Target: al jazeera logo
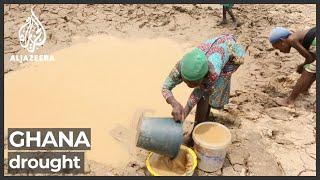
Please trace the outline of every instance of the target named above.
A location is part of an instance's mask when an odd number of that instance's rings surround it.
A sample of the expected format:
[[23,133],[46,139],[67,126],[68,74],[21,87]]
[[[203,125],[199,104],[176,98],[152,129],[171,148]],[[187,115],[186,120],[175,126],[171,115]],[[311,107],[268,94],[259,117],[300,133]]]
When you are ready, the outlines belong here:
[[35,54],[34,52],[38,49],[45,44],[47,36],[46,37],[46,32],[42,24],[31,8],[31,16],[26,19],[25,24],[22,25],[18,32],[18,36],[20,43],[21,47],[25,49],[30,53],[28,54],[15,54],[10,56],[10,61],[14,61],[22,63],[23,62],[31,61],[38,62],[43,62],[54,61],[54,56],[49,54]]

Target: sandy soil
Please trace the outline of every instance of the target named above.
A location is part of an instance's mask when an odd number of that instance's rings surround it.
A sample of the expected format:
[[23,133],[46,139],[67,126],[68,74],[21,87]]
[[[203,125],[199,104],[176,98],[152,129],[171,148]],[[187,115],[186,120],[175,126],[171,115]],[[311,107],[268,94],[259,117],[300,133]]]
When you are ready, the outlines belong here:
[[[233,137],[232,144],[229,148],[225,164],[222,169],[214,173],[207,173],[197,170],[196,175],[230,176],[235,175],[288,175],[292,176],[301,175],[316,175],[316,109],[315,105],[316,95],[315,83],[311,89],[309,95],[304,95],[299,98],[294,108],[277,107],[273,99],[279,97],[285,97],[289,94],[299,75],[295,73],[296,66],[304,60],[294,49],[291,54],[283,54],[273,50],[267,40],[268,34],[273,26],[284,26],[294,30],[308,28],[316,25],[316,5],[236,5],[234,13],[245,24],[236,30],[230,25],[219,27],[216,23],[221,20],[221,7],[217,5],[35,5],[35,14],[40,14],[39,18],[46,28],[49,39],[40,52],[52,52],[83,41],[83,37],[100,34],[105,34],[122,38],[138,37],[145,38],[168,38],[183,44],[186,49],[220,33],[230,32],[236,35],[240,41],[249,46],[250,59],[235,73],[233,78],[231,102],[224,112],[216,114],[216,120],[224,124],[231,129]],[[29,15],[31,5],[4,5],[5,23],[4,35],[5,39],[5,79],[14,71],[19,71],[23,68],[32,66],[32,63],[18,64],[9,62],[7,57],[14,53],[23,53],[17,38],[17,30]],[[146,155],[144,151],[124,168],[119,169],[89,160],[86,166],[86,175],[148,175],[145,169],[143,161]]]

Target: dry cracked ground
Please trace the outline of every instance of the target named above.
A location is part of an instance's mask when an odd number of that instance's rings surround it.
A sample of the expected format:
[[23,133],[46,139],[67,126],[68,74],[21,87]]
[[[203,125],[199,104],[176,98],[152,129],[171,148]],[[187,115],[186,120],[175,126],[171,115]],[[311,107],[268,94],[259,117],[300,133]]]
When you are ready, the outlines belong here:
[[[206,39],[219,34],[228,32],[237,36],[239,41],[250,46],[248,50],[250,58],[234,75],[232,91],[230,103],[222,113],[215,114],[216,121],[223,123],[231,129],[233,136],[232,143],[228,150],[226,161],[222,169],[213,173],[206,173],[196,169],[195,175],[230,176],[253,176],[276,175],[303,176],[316,175],[316,87],[314,83],[308,95],[302,95],[297,102],[295,108],[278,107],[275,102],[276,97],[287,97],[299,76],[295,71],[297,65],[303,61],[302,57],[294,50],[289,54],[280,53],[272,49],[268,41],[268,35],[273,26],[283,26],[295,31],[316,26],[316,5],[264,4],[248,4],[236,5],[234,11],[237,17],[245,23],[235,30],[232,25],[216,26],[222,17],[221,6],[217,5],[124,5],[119,4],[108,5],[4,5],[5,35],[5,73],[28,66],[28,63],[10,63],[7,58],[11,54],[23,51],[20,47],[15,26],[21,25],[29,15],[31,6],[45,27],[49,38],[43,49],[51,52],[68,46],[77,41],[77,37],[84,37],[97,34],[106,34],[122,37],[164,37],[173,39],[179,42],[187,42],[192,46],[196,45]],[[145,154],[141,153],[141,160],[136,160],[129,164],[126,169],[116,169],[91,161],[87,161],[85,175],[148,175],[144,166],[143,159]]]

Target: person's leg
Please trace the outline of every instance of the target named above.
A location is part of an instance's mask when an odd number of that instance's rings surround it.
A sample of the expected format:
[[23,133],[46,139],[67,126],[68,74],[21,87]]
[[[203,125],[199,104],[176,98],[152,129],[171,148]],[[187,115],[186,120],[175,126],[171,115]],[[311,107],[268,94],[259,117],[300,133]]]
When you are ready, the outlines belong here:
[[244,23],[238,22],[233,13],[231,8],[229,8],[226,10],[231,17],[234,25],[236,27],[242,26],[241,25]]
[[223,7],[223,17],[222,21],[217,25],[220,25],[227,24],[226,13],[226,9],[227,9],[224,5]]
[[316,79],[316,73],[314,73],[308,72],[306,69],[302,72],[301,76],[298,80],[291,93],[289,97],[285,99],[281,99],[277,101],[277,105],[278,104],[282,106],[293,106],[296,99],[301,92],[303,92],[307,91]]
[[208,121],[210,110],[209,100],[209,96],[208,95],[204,97],[200,99],[200,100],[197,105],[196,109],[195,120],[195,125],[196,125],[203,122]]
[[230,8],[226,9],[226,10],[231,17],[231,18],[233,22],[237,22],[237,21],[233,13],[231,8]]
[[[194,125],[194,127],[198,124],[209,120],[210,107],[209,102],[209,95],[206,96],[202,98],[201,98],[197,105],[196,110]],[[191,137],[186,144],[189,147],[193,147],[194,143],[193,139]],[[191,135],[192,135],[194,128],[191,133]]]
[[310,85],[305,87],[307,88],[301,92],[301,94],[308,95],[309,95],[309,90],[311,87],[313,83],[310,83]]

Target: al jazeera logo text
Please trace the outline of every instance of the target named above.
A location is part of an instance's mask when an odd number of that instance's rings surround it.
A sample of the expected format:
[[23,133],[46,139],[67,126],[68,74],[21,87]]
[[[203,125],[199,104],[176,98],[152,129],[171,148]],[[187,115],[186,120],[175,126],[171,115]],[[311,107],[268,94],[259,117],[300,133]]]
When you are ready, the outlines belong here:
[[44,27],[32,9],[31,8],[31,13],[30,17],[27,17],[25,22],[20,28],[18,32],[18,36],[19,42],[22,48],[23,48],[29,53],[27,54],[14,54],[10,56],[9,61],[13,61],[22,63],[25,62],[48,62],[53,61],[55,60],[53,55],[49,54],[37,54],[35,53],[37,49],[44,45],[47,39],[46,32]]
[[8,173],[11,174],[31,173],[36,174],[57,174],[55,173],[73,174],[84,173],[85,157],[85,151],[91,149],[91,128],[8,128]]

